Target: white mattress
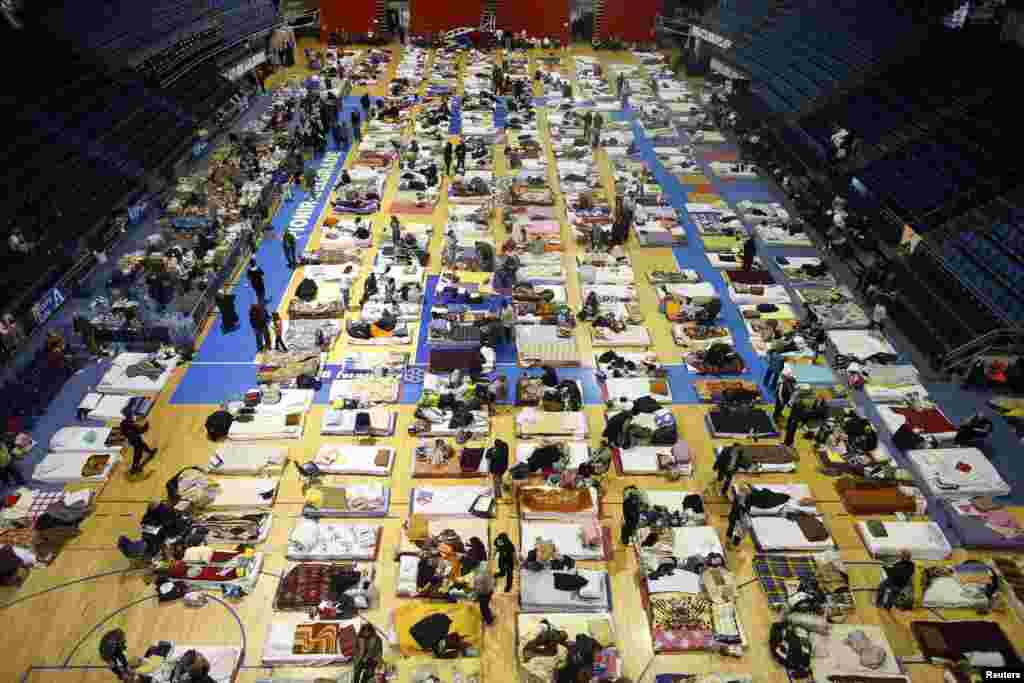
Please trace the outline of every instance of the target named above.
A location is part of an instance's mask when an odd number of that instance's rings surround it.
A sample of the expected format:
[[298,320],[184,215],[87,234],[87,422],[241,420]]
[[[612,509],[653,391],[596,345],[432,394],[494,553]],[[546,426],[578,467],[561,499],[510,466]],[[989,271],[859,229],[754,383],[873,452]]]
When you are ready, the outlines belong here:
[[624,399],[631,403],[642,396],[649,396],[660,403],[668,404],[672,402],[671,390],[668,386],[668,379],[663,380],[669,393],[665,394],[655,394],[651,392],[652,379],[647,377],[626,377],[622,378],[608,377],[604,381],[609,401],[620,401]]
[[251,422],[245,422],[233,421],[228,433],[228,439],[237,441],[298,439],[302,437],[306,418],[305,412],[300,417],[298,425],[286,425],[287,416],[274,414],[257,414]]
[[624,450],[620,449],[620,460],[624,474],[655,474],[661,471],[658,465],[658,453],[671,452],[671,447],[639,446]]
[[273,505],[279,480],[271,478],[231,477],[215,479],[219,490],[213,502],[204,508],[208,511],[230,509],[268,508]]
[[366,411],[358,410],[337,410],[329,407],[324,413],[321,422],[321,435],[335,435],[350,436],[355,435],[356,418],[359,412],[368,412],[370,416],[370,434],[376,436],[389,436],[394,433],[397,420],[397,412],[381,408],[372,408]]
[[215,591],[222,592],[224,584],[239,587],[244,595],[250,595],[255,589],[260,577],[265,558],[265,554],[261,552],[256,552],[253,558],[253,562],[245,575],[226,582],[184,578],[178,578],[174,581],[183,583],[188,587],[194,589]]
[[[212,474],[257,474],[270,470],[280,470],[287,461],[288,453],[287,449],[261,446],[249,445],[226,444],[217,449],[215,457],[211,459],[209,470]],[[219,464],[213,465],[219,460]]]
[[88,409],[88,419],[99,421],[120,421],[123,417],[123,411],[134,397],[126,394],[89,394],[80,405],[80,409]]
[[287,556],[290,560],[305,561],[326,561],[359,560],[371,561],[376,560],[382,528],[381,524],[365,524],[343,523],[309,519],[298,519],[289,537]]
[[862,361],[878,353],[883,353],[896,355],[898,353],[887,340],[876,333],[865,330],[829,330],[827,334],[828,340],[838,354],[854,358]]
[[606,612],[611,610],[611,604],[607,572],[602,570],[581,569],[577,568],[574,573],[588,580],[586,588],[589,599],[582,598],[578,592],[572,592],[556,589],[554,583],[554,572],[548,570],[537,572],[522,570],[520,574],[520,600],[522,612]]
[[62,428],[52,436],[49,445],[49,450],[55,453],[121,453],[121,447],[108,447],[104,445],[112,430],[106,427],[84,427],[71,426]]
[[[754,488],[767,489],[779,493],[784,493],[790,495],[791,499],[782,505],[772,508],[752,508],[749,513],[752,516],[775,516],[798,512],[814,514],[818,511],[813,503],[809,505],[798,505],[797,501],[804,498],[812,498],[809,486],[801,483],[795,484],[758,484]],[[734,491],[739,484],[733,484]]]
[[658,285],[658,289],[666,291],[678,297],[692,298],[697,303],[706,302],[719,296],[712,282],[702,281],[703,282],[670,284]]
[[492,495],[493,491],[491,487],[469,486],[420,486],[413,489],[410,499],[410,513],[431,517],[441,516],[466,517],[472,516],[469,510],[478,497]]
[[107,481],[114,466],[121,459],[118,453],[108,453],[111,457],[107,465],[101,473],[92,477],[83,477],[81,473],[84,465],[95,452],[63,452],[57,453],[51,452],[35,465],[31,477],[35,481],[52,484],[91,483]]
[[[568,448],[569,454],[569,468],[576,468],[589,460],[590,452],[588,444],[581,442],[561,442]],[[541,443],[521,442],[516,444],[515,460],[514,464],[525,463],[536,449],[542,445]]]
[[676,527],[672,529],[673,545],[673,553],[675,557],[684,558],[694,555],[706,556],[712,553],[718,553],[724,557],[725,553],[718,534],[715,528],[711,526],[695,526],[691,527]]
[[521,547],[520,551],[523,557],[536,547],[537,538],[553,542],[559,552],[575,560],[602,560],[605,556],[605,550],[602,543],[592,548],[585,547],[582,542],[583,525],[577,523],[567,522],[533,521],[524,519],[521,523],[520,536]]
[[902,551],[909,550],[914,560],[945,560],[952,554],[952,547],[939,526],[934,522],[914,522],[884,521],[878,520],[885,528],[887,536],[878,538],[872,535],[868,529],[866,521],[857,521],[856,528],[868,551],[875,558],[889,558],[898,557]]
[[[395,449],[390,447],[368,446],[362,446],[350,444],[323,444],[312,460],[323,473],[345,475],[389,476],[395,457]],[[383,450],[389,454],[388,464],[384,465],[378,465],[374,463],[377,454]]]
[[[309,622],[308,616],[272,622],[269,627],[262,655],[262,665],[270,667],[311,667],[337,665],[347,663],[349,659],[340,653],[329,655],[294,654],[295,636],[296,627]],[[338,623],[341,627],[351,625],[357,632],[364,620],[356,618],[351,620],[332,622],[317,622],[321,623]]]
[[[943,449],[912,450],[906,453],[912,469],[928,493],[942,499],[953,500],[967,497],[1008,495],[1012,489],[1006,482],[985,455],[976,448],[950,448]],[[964,472],[956,468],[961,463],[970,467],[970,471]]]
[[638,325],[627,325],[625,330],[621,332],[614,332],[607,328],[600,328],[601,337],[598,337],[598,328],[592,328],[592,346],[596,348],[613,348],[625,346],[634,347],[648,347],[652,343],[649,331],[646,327]]
[[785,517],[777,516],[755,516],[751,518],[752,531],[758,547],[765,551],[781,551],[822,550],[835,548],[835,544],[831,537],[823,541],[815,542],[807,540],[797,523]]
[[123,353],[114,358],[112,367],[105,373],[96,387],[96,391],[107,394],[149,395],[157,393],[163,389],[178,364],[179,360],[177,356],[169,359],[161,359],[157,361],[165,368],[156,381],[143,376],[127,377],[126,368],[149,358],[152,354],[144,353]]

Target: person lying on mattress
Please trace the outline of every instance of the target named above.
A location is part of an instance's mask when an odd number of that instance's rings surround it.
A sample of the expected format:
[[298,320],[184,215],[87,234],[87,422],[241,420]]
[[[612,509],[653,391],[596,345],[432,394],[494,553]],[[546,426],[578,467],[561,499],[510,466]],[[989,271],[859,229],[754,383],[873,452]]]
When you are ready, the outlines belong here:
[[726,536],[733,546],[739,545],[746,531],[747,523],[746,519],[754,509],[769,510],[776,508],[782,508],[793,498],[788,494],[765,488],[754,487],[747,483],[743,483],[738,486],[735,492],[729,516],[729,523]]

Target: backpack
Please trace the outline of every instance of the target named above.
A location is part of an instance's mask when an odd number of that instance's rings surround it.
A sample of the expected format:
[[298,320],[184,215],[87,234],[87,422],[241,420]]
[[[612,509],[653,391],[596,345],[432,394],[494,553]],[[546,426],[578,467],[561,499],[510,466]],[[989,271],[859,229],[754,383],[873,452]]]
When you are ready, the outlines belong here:
[[210,415],[207,419],[205,424],[208,436],[211,441],[218,441],[226,438],[234,419],[232,415],[226,410],[218,410]]
[[313,301],[317,297],[318,287],[316,282],[306,277],[297,288],[295,293],[296,297],[304,301],[309,302]]

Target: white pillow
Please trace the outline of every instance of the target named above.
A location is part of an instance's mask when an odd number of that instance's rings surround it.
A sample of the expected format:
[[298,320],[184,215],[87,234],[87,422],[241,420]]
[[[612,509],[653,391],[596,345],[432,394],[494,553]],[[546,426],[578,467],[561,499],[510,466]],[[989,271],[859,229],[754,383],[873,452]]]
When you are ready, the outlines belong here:
[[1001,653],[997,652],[967,652],[965,655],[970,665],[975,668],[980,668],[984,667],[993,668],[1000,668],[1006,665],[1005,659]]
[[319,535],[319,526],[315,521],[308,519],[304,519],[297,523],[290,536],[289,541],[292,546],[298,550],[304,552],[309,552],[316,546]]

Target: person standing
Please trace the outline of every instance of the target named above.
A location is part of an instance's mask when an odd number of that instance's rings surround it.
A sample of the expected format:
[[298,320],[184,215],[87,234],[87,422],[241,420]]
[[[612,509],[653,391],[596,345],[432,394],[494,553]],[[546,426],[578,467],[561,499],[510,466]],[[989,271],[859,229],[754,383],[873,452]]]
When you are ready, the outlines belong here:
[[782,353],[776,348],[770,348],[768,356],[768,365],[763,382],[766,388],[773,390],[777,388],[779,379],[784,366],[785,359]]
[[450,175],[451,169],[451,165],[453,153],[453,148],[452,144],[450,140],[448,140],[445,145],[443,152],[444,161],[445,165],[445,174],[446,176]]
[[791,447],[794,445],[796,432],[799,427],[807,420],[812,411],[809,399],[802,397],[804,387],[801,387],[800,396],[795,397],[787,422],[784,444]]
[[795,392],[796,381],[791,370],[785,367],[781,374],[781,382],[778,386],[775,407],[773,413],[773,421],[777,423],[781,417],[784,409],[790,402]]
[[350,117],[352,130],[353,138],[357,143],[361,141],[361,120],[359,112],[357,110],[353,110]]
[[600,139],[603,123],[603,119],[600,113],[595,112],[592,125],[593,131],[593,148],[596,149],[600,143]]
[[392,216],[390,223],[392,242],[395,249],[397,250],[401,243],[401,225],[397,216]]
[[287,264],[290,269],[293,269],[297,267],[296,247],[297,241],[295,236],[290,229],[285,229],[282,241],[283,248]]
[[287,352],[288,350],[284,343],[283,338],[284,331],[283,328],[283,321],[279,313],[275,311],[272,315],[272,322],[274,330],[274,349],[283,352]]
[[498,571],[494,576],[495,579],[506,577],[505,592],[507,593],[511,591],[513,585],[514,575],[514,568],[516,564],[516,550],[509,537],[506,533],[502,532],[496,538],[494,544],[497,557]]
[[364,117],[368,119],[371,103],[371,101],[368,93],[364,93],[360,100],[361,107],[363,111]]
[[465,172],[466,148],[464,142],[460,140],[459,144],[455,147],[456,165],[456,173],[460,174]]
[[270,322],[267,315],[267,312],[262,303],[255,303],[250,306],[249,315],[250,324],[256,338],[258,352],[262,352],[271,348],[271,344],[269,326]]
[[264,273],[256,261],[252,259],[246,273],[248,281],[255,292],[258,300],[261,304],[266,301],[266,295]]
[[591,131],[591,127],[593,116],[591,112],[588,109],[583,116],[583,125],[584,129],[583,134],[584,139],[589,140]]
[[756,246],[754,237],[750,236],[744,241],[742,249],[742,271],[748,271],[752,270],[755,256],[756,254]]
[[487,452],[488,466],[493,482],[494,494],[495,500],[501,500],[502,496],[503,482],[503,478],[508,468],[509,460],[509,447],[507,443],[501,439],[495,439],[493,446]]
[[148,424],[137,422],[133,413],[127,407],[123,412],[123,418],[120,424],[121,431],[126,441],[133,448],[133,458],[130,473],[136,475],[142,472],[142,467],[155,457],[159,450],[150,447],[144,440],[142,435],[148,430]]
[[474,581],[474,590],[484,623],[489,626],[494,623],[494,616],[491,610],[490,604],[495,588],[495,580],[488,571],[483,571],[476,574]]

